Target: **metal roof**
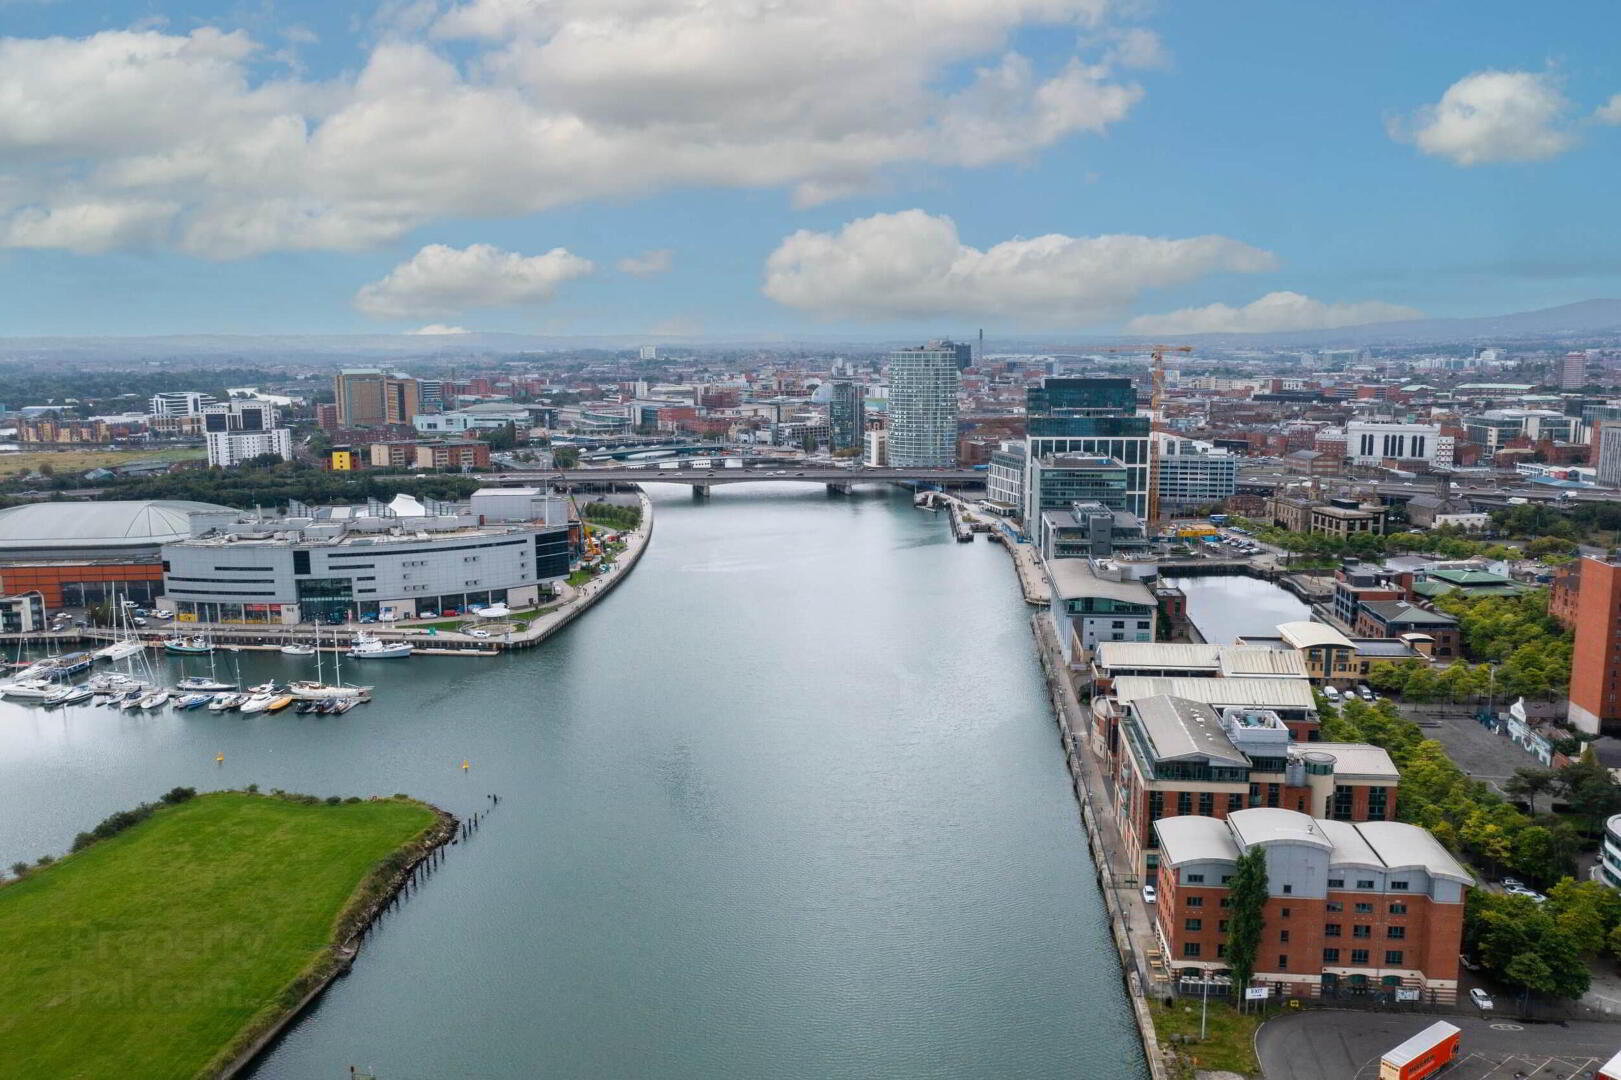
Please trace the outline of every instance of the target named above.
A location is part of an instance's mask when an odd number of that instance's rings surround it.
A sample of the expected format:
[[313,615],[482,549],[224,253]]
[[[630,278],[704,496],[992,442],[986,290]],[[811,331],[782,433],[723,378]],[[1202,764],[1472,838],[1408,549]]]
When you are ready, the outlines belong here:
[[179,500],[145,500],[137,501],[71,502],[46,502],[27,504],[0,510],[0,551],[49,547],[57,549],[144,547],[190,538],[190,516],[199,513],[237,513],[229,507],[202,502]]
[[1129,669],[1182,669],[1231,676],[1307,677],[1304,662],[1296,653],[1283,653],[1261,646],[1131,642],[1099,642],[1095,651],[1095,663],[1102,670]]
[[1420,608],[1402,601],[1364,601],[1362,607],[1375,615],[1388,625],[1454,626],[1458,621],[1452,616]]
[[1193,862],[1214,861],[1234,862],[1240,853],[1231,831],[1223,820],[1199,815],[1180,815],[1158,819],[1152,824],[1159,839],[1161,866],[1173,868]]
[[1216,707],[1233,706],[1316,710],[1309,682],[1301,679],[1240,677],[1159,677],[1123,676],[1114,681],[1114,696],[1123,706],[1138,699],[1160,695],[1168,695],[1189,699]]
[[1365,867],[1383,869],[1384,864],[1373,847],[1365,839],[1353,823],[1342,821],[1323,819],[1317,823],[1333,844],[1330,859],[1330,866]]
[[1386,780],[1396,784],[1401,774],[1386,750],[1373,744],[1333,742],[1312,742],[1300,745],[1303,751],[1326,753],[1335,757],[1335,779],[1367,779]]
[[1413,868],[1425,870],[1431,877],[1452,880],[1465,885],[1474,885],[1474,878],[1427,829],[1408,824],[1395,822],[1366,822],[1355,826],[1389,869]]
[[1351,647],[1351,642],[1343,633],[1324,623],[1308,620],[1278,623],[1278,632],[1288,643],[1299,649],[1321,646],[1332,646]]
[[1133,712],[1153,747],[1156,761],[1173,760],[1192,757],[1203,757],[1219,764],[1224,763],[1246,768],[1250,761],[1234,745],[1223,729],[1219,715],[1207,705],[1195,701],[1163,695],[1136,700],[1133,704]]
[[1229,813],[1225,820],[1244,850],[1259,844],[1286,842],[1303,843],[1328,851],[1333,849],[1333,842],[1316,821],[1304,813],[1280,808],[1256,807]]
[[1152,593],[1143,582],[1136,580],[1116,581],[1098,576],[1093,570],[1088,560],[1076,558],[1050,559],[1046,564],[1055,599],[1066,600],[1096,597],[1153,607],[1157,604]]

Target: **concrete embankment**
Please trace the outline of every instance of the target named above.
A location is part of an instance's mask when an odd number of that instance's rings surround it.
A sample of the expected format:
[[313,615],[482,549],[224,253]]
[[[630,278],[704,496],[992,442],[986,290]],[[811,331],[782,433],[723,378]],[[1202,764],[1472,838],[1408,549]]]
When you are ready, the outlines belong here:
[[480,813],[464,821],[435,806],[436,822],[423,836],[382,864],[375,877],[358,888],[352,906],[338,917],[336,939],[319,963],[307,972],[284,995],[285,1008],[238,1035],[230,1049],[228,1061],[213,1074],[224,1080],[247,1075],[259,1058],[283,1036],[297,1020],[305,1014],[336,979],[350,971],[366,937],[385,913],[395,908],[443,862],[446,850],[478,825]]
[[[1153,1023],[1128,910],[1129,899],[1123,899],[1116,861],[1123,847],[1115,821],[1104,806],[1101,812],[1092,792],[1106,793],[1100,764],[1092,751],[1090,712],[1077,698],[1049,620],[1040,614],[1032,616],[1032,625],[1052,705],[1105,906],[1110,921],[1111,935],[1120,956],[1122,977],[1142,1042],[1152,1080],[1170,1080],[1170,1073]],[[1125,893],[1126,898],[1136,895],[1133,888]],[[1138,913],[1146,921],[1148,913]]]

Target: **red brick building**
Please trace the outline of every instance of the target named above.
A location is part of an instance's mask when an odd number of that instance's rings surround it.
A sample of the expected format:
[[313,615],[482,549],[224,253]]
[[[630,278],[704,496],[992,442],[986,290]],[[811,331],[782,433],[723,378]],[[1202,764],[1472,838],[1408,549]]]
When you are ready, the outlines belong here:
[[1224,818],[1174,817],[1155,823],[1162,854],[1154,928],[1171,967],[1180,979],[1221,979],[1227,972],[1225,957],[1230,911],[1229,887],[1239,856],[1259,847],[1266,855],[1269,897],[1263,909],[1263,930],[1256,958],[1254,984],[1272,987],[1276,996],[1343,998],[1407,989],[1429,1004],[1456,1001],[1465,899],[1473,878],[1427,830],[1406,823],[1318,820],[1293,810],[1262,807],[1237,811]]
[[1548,605],[1550,617],[1568,630],[1575,630],[1579,596],[1578,592],[1580,580],[1582,560],[1573,560],[1556,568],[1550,588]]
[[1580,562],[1580,592],[1576,604],[1575,633],[1569,696],[1568,720],[1577,730],[1591,734],[1621,732],[1621,655],[1621,562],[1585,557]]
[[1145,881],[1154,882],[1160,862],[1153,827],[1164,818],[1191,815],[1221,819],[1241,810],[1258,807],[1284,808],[1317,817],[1348,821],[1395,820],[1399,772],[1386,751],[1367,744],[1294,741],[1288,726],[1271,710],[1226,708],[1219,712],[1204,703],[1166,695],[1135,700],[1125,709],[1114,763],[1115,810],[1126,852]]

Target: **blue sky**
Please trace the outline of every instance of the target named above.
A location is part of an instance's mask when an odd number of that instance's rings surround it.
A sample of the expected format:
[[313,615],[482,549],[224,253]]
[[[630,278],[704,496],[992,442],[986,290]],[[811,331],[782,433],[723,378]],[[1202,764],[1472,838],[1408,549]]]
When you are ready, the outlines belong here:
[[[908,24],[897,0],[815,27],[695,12],[687,0],[568,0],[536,10],[514,0],[342,10],[330,3],[0,3],[0,334],[341,333],[444,327],[552,333],[964,333],[979,325],[1007,331],[1270,329],[1342,324],[1404,313],[1472,316],[1621,294],[1621,256],[1615,250],[1621,127],[1594,115],[1621,92],[1621,10],[1612,3],[1161,4],[940,2],[967,15]],[[632,275],[616,264],[648,252],[667,252],[668,269]],[[910,41],[924,54],[903,73],[875,75]],[[796,0],[785,7],[813,19],[822,5]],[[6,121],[20,99],[37,122]],[[791,63],[796,41],[822,61]],[[609,8],[633,12],[601,34]]]

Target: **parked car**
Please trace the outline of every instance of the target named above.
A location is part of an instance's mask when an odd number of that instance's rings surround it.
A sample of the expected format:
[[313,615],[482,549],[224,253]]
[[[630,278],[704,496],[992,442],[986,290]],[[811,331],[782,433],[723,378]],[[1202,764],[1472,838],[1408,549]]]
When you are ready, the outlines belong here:
[[1376,700],[1376,696],[1370,687],[1364,683],[1358,686],[1358,693],[1364,701],[1370,703]]
[[132,620],[133,624],[138,627],[144,627],[149,625],[147,619],[140,617],[133,617]]
[[1523,882],[1516,878],[1512,877],[1505,877],[1500,880],[1501,885],[1505,890],[1522,889],[1526,888]]
[[1155,886],[1150,884],[1142,886],[1142,895],[1145,903],[1157,903],[1157,891]]
[[469,632],[470,636],[477,638],[488,638],[491,636],[489,631],[482,629],[474,629]]
[[1481,1011],[1490,1011],[1494,1009],[1494,1004],[1489,994],[1481,988],[1476,987],[1469,990],[1469,996],[1472,1003]]

